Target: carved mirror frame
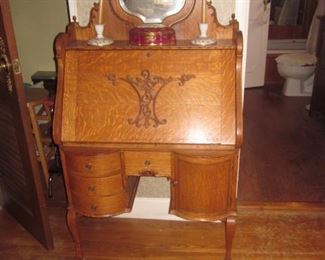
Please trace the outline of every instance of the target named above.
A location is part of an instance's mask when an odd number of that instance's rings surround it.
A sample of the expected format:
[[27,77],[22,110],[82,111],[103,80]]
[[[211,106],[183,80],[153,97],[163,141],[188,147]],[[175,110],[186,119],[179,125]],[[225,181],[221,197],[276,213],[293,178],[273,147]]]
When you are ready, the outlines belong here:
[[143,1],[135,0],[119,0],[120,4],[125,11],[130,14],[138,17],[146,24],[160,24],[166,17],[174,15],[178,13],[184,7],[186,0],[141,0]]
[[[184,6],[183,6],[179,12],[170,16],[168,16],[162,20],[161,24],[162,24],[169,27],[175,24],[184,19],[191,13],[193,9],[195,4],[195,0],[185,0]],[[144,23],[141,18],[128,12],[124,10],[120,3],[120,0],[111,0],[110,3],[112,8],[119,18],[130,23],[134,26],[138,26],[144,24]]]

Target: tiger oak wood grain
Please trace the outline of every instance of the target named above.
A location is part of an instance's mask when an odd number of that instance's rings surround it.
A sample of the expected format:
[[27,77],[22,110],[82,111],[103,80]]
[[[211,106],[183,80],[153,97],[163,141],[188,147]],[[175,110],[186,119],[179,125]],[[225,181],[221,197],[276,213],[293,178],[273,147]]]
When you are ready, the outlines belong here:
[[86,196],[83,194],[76,193],[73,191],[71,191],[72,197],[72,201],[74,206],[74,210],[79,213],[85,216],[96,217],[110,216],[119,214],[124,213],[129,211],[128,209],[129,195],[125,192],[118,193],[110,196]]
[[118,170],[119,172],[122,168],[120,152],[113,151],[108,149],[106,150],[100,150],[100,151],[92,149],[88,149],[83,151],[79,151],[67,149],[67,161],[68,161],[67,165],[69,172],[77,175],[81,175],[83,177],[106,177],[111,175],[115,175]]
[[71,190],[78,194],[87,194],[90,196],[106,196],[113,195],[115,194],[123,191],[123,184],[122,177],[120,173],[117,174],[109,177],[99,178],[85,178],[78,176],[71,175],[69,176],[71,185],[70,186]]
[[[235,144],[235,73],[233,69],[235,65],[235,51],[227,50],[216,51],[200,50],[171,50],[110,51],[101,51],[95,50],[66,52],[66,90],[63,101],[62,136],[62,141],[83,142],[115,142],[168,143],[200,143]],[[123,80],[128,76],[139,77],[142,71],[150,68],[151,76],[159,76],[166,79],[172,77],[176,79],[184,74],[196,76],[180,87],[177,81],[171,82],[161,89],[157,96],[155,108],[159,118],[166,119],[167,123],[156,128],[136,128],[128,123],[129,118],[134,119],[137,115],[139,108],[137,94],[131,86]],[[108,75],[116,75],[117,81],[115,86],[107,79]],[[191,127],[194,123],[198,128]],[[69,60],[79,61],[69,63]]]
[[210,26],[209,36],[217,38],[217,44],[205,47],[192,45],[191,40],[199,35],[196,26],[200,20],[202,1],[187,0],[184,9],[174,16],[168,17],[164,22],[175,29],[178,41],[173,46],[129,46],[127,40],[127,32],[134,25],[139,23],[138,19],[125,14],[118,5],[118,1],[104,1],[104,20],[107,25],[104,33],[116,40],[112,45],[103,47],[88,46],[86,41],[94,37],[94,24],[97,20],[98,4],[92,9],[89,26],[81,27],[74,21],[67,28],[67,32],[58,36],[56,40],[56,55],[58,67],[58,81],[56,105],[54,120],[54,138],[61,152],[68,203],[67,221],[75,246],[76,258],[82,258],[83,254],[78,226],[80,216],[99,217],[111,216],[131,210],[140,176],[163,176],[169,178],[171,185],[171,198],[170,213],[189,219],[199,221],[209,221],[220,220],[225,223],[226,260],[231,259],[231,250],[236,224],[236,200],[238,156],[242,141],[242,106],[241,81],[242,37],[238,27],[238,22],[232,18],[228,26],[221,26],[217,19],[215,9],[209,4],[208,22]]
[[124,153],[125,171],[127,176],[134,175],[150,175],[150,172],[154,176],[170,177],[171,173],[171,153],[167,152],[153,152],[147,151],[143,152],[133,151],[125,151]]
[[187,154],[186,155],[177,153],[174,159],[175,160],[173,174],[171,209],[170,212],[176,215],[193,220],[212,221],[225,218],[232,215],[236,216],[236,207],[234,199],[236,196],[236,191],[234,183],[237,174],[236,167],[237,158],[236,154],[217,156],[198,156],[194,154],[191,155]]

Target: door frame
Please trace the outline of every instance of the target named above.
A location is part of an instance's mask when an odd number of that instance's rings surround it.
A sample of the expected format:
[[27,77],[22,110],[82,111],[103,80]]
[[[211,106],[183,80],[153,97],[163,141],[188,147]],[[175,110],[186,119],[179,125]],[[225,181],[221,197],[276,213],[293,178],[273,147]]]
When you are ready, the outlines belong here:
[[[249,18],[250,0],[235,0],[235,12],[237,19],[239,22],[240,30],[242,31],[243,37],[243,49],[242,70],[242,86],[243,92],[241,93],[244,93],[245,84],[246,80],[246,74],[247,54],[247,40],[248,36]],[[244,99],[244,94],[243,97]]]

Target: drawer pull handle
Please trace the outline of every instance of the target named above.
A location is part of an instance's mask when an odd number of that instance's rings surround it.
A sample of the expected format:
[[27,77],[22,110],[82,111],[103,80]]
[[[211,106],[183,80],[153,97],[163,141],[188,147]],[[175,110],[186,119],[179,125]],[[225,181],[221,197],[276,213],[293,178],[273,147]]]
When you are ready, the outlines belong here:
[[151,161],[149,160],[145,160],[144,163],[145,166],[150,166],[151,165]]
[[90,171],[92,168],[92,164],[90,163],[86,163],[85,165],[85,169],[88,171]]
[[158,172],[151,170],[141,170],[143,171],[139,171],[138,174],[141,176],[154,176],[158,175]]
[[179,182],[175,180],[171,180],[171,184],[174,186],[176,186],[178,183]]
[[91,185],[89,186],[88,187],[88,192],[95,192],[95,186]]
[[94,211],[98,210],[97,209],[97,205],[96,204],[92,204],[91,206],[91,210]]

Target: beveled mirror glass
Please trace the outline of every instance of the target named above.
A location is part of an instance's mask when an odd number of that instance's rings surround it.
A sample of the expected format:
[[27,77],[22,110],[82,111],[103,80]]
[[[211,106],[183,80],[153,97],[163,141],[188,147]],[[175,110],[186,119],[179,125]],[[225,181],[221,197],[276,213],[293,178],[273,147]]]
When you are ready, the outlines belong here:
[[186,0],[119,0],[120,4],[124,11],[141,19],[145,23],[161,23],[167,17],[178,13],[184,6]]

